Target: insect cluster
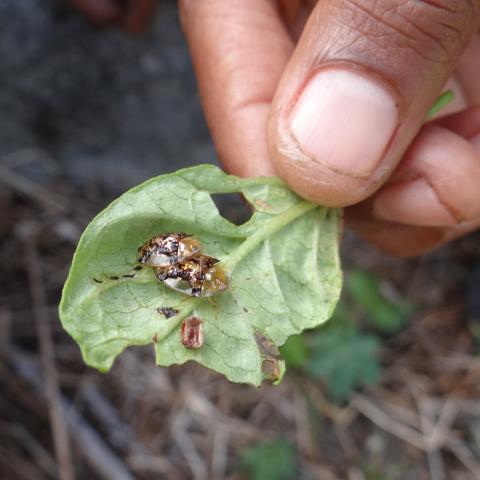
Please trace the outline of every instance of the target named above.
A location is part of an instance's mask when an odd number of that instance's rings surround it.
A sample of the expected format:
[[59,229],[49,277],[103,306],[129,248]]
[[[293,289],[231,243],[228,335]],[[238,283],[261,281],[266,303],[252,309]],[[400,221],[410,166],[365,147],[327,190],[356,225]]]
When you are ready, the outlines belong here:
[[[191,235],[184,233],[168,233],[154,236],[139,248],[140,255],[137,261],[142,265],[152,267],[156,278],[169,288],[187,295],[197,297],[210,297],[225,290],[229,284],[228,277],[220,265],[218,259],[201,253],[201,243]],[[203,344],[203,321],[196,317],[191,317],[184,320],[181,327],[181,342],[187,348],[199,349]],[[175,315],[178,311],[168,307],[163,307],[158,311],[167,318]]]
[[277,380],[281,377],[281,373],[279,360],[281,356],[277,347],[269,337],[264,333],[259,331],[255,331],[254,336],[262,358],[262,372],[266,378],[273,380]]

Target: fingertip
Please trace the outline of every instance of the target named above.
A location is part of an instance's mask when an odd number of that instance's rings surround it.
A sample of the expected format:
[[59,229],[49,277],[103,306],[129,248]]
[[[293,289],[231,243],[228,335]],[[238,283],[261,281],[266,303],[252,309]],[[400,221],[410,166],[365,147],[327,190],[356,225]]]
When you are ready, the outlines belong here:
[[472,229],[472,225],[478,225],[480,217],[480,193],[478,189],[478,179],[480,175],[480,148],[476,147],[473,140],[469,141],[451,131],[437,125],[426,125],[418,136],[389,182],[381,188],[368,200],[346,210],[352,226],[366,239],[384,250],[399,256],[409,256],[425,252]]
[[180,0],[180,13],[182,24],[190,49],[207,122],[220,160],[228,172],[244,177],[269,176],[276,173],[269,159],[266,130],[270,104],[280,77],[291,54],[293,46],[273,2],[259,2],[255,0],[238,0],[226,2],[222,0]]
[[443,127],[456,133],[466,139],[472,138],[480,133],[480,105],[473,105],[463,110],[440,118],[431,123],[432,124]]
[[319,204],[330,207],[345,207],[359,202],[365,199],[370,193],[369,186],[360,180],[350,179],[346,179],[341,176],[326,170],[326,169],[308,160],[304,162],[283,157],[282,159],[275,162],[275,167],[278,173],[283,179],[297,194],[306,199]]
[[373,213],[376,218],[385,221],[421,226],[444,227],[453,226],[460,222],[455,216],[439,198],[437,194],[430,184],[425,180],[421,178],[405,182],[398,182],[382,190],[376,195],[373,201]]
[[401,258],[409,258],[419,256],[429,252],[443,245],[448,240],[448,233],[451,229],[428,227],[423,227],[407,225],[375,222],[354,227],[356,232],[361,238],[375,246],[386,253]]
[[288,125],[288,119],[283,116],[281,109],[270,115],[268,126],[268,145],[270,159],[276,171],[291,188],[303,198],[330,207],[344,207],[360,202],[370,195],[380,181],[372,183],[371,179],[351,176],[335,171],[305,153],[302,147],[296,139]]

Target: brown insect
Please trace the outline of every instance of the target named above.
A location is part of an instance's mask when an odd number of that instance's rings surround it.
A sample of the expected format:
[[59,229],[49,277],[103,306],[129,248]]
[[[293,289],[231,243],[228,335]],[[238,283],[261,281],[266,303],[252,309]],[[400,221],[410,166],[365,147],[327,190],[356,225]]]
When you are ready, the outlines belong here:
[[138,249],[140,253],[140,257],[138,258],[138,262],[152,267],[166,267],[178,264],[186,260],[200,252],[201,248],[200,242],[191,235],[184,233],[169,233],[167,234],[160,234],[153,237]]
[[209,297],[225,290],[229,284],[228,278],[222,267],[218,265],[219,260],[213,257],[199,254],[181,263],[167,267],[154,269],[156,277],[171,289],[195,297]]
[[277,380],[281,377],[281,373],[278,360],[273,358],[265,358],[262,363],[262,372],[265,378],[272,380]]
[[189,317],[183,321],[181,328],[181,339],[182,343],[186,348],[191,349],[197,349],[202,346],[204,342],[203,331],[203,324],[202,320],[196,317]]
[[277,347],[269,337],[265,334],[257,330],[254,333],[254,337],[261,354],[266,357],[276,358],[276,359],[280,358],[280,353]]

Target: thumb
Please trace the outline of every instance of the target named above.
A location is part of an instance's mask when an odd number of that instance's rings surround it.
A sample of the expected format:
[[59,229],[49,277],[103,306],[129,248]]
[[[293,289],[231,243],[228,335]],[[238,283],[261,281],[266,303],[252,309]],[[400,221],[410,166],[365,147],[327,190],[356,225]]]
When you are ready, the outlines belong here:
[[278,172],[300,195],[325,205],[344,206],[358,202],[370,195],[386,180],[419,130],[430,107],[446,82],[453,68],[479,24],[480,0],[323,0],[318,2],[310,17],[277,89],[268,126],[270,155]]

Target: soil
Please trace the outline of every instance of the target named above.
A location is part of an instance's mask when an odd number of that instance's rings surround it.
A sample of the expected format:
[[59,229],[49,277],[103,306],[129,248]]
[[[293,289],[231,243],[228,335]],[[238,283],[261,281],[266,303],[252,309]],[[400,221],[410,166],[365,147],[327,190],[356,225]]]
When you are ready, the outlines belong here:
[[[56,310],[78,236],[91,218],[123,190],[147,178],[193,164],[215,162],[215,156],[201,112],[186,48],[179,29],[175,3],[163,1],[146,34],[132,37],[116,29],[99,30],[59,2],[39,0],[3,0],[0,9],[0,265],[0,478],[16,480],[85,478],[104,479],[205,479],[248,478],[239,473],[239,456],[244,448],[277,438],[286,438],[295,446],[295,479],[473,480],[480,477],[480,362],[478,356],[480,309],[480,236],[475,234],[420,259],[398,260],[382,254],[347,233],[342,249],[345,268],[359,267],[377,273],[385,289],[410,300],[417,308],[402,332],[383,337],[382,355],[383,375],[379,384],[354,393],[348,401],[339,405],[330,401],[322,384],[292,369],[278,388],[267,383],[259,389],[229,383],[222,377],[193,364],[165,369],[155,367],[152,347],[131,348],[122,354],[107,375],[85,367],[76,343],[61,329]],[[243,214],[234,202],[222,205],[232,216]]]

